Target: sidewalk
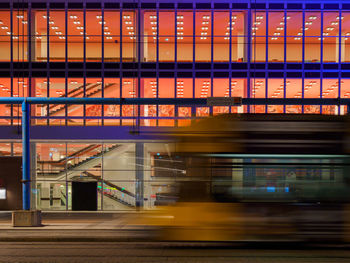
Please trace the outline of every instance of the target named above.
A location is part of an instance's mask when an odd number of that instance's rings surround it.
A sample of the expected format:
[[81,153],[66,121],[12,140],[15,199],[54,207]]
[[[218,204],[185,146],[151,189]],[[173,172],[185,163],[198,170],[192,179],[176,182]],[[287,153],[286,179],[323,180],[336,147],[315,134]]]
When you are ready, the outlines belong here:
[[16,241],[20,242],[29,241],[87,241],[144,241],[149,240],[152,236],[152,230],[142,226],[135,224],[140,213],[135,212],[129,213],[117,213],[83,212],[79,213],[65,212],[44,212],[42,215],[42,226],[38,227],[12,227],[11,213],[0,213],[0,241]]

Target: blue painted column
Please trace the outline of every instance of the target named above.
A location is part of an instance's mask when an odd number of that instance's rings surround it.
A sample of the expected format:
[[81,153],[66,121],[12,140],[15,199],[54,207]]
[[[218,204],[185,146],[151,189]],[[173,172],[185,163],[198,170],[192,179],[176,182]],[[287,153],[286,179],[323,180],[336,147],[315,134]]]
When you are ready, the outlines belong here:
[[29,134],[30,124],[29,120],[30,118],[30,106],[25,99],[22,104],[22,160],[22,194],[23,210],[31,210],[30,203],[31,192],[30,181],[30,132]]

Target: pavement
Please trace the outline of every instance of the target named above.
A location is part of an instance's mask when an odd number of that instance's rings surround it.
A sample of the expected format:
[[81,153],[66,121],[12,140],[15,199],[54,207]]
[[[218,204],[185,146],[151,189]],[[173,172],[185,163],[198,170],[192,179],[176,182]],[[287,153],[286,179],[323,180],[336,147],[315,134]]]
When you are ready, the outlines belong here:
[[64,241],[68,242],[73,241],[116,241],[120,242],[127,241],[143,241],[150,240],[153,233],[151,229],[136,223],[139,216],[142,212],[121,213],[97,212],[42,212],[42,226],[36,227],[12,227],[11,212],[2,212],[0,215],[0,241],[16,241],[21,242],[42,241]]
[[350,250],[347,248],[293,248],[289,247],[284,249],[268,248],[244,248],[231,245],[194,243],[144,242],[0,242],[0,263],[59,263],[63,262],[76,263],[94,263],[98,262],[109,263],[130,263],[134,262],[143,263],[159,262],[176,263],[224,263],[228,262],[237,263],[306,263],[341,263],[350,262]]

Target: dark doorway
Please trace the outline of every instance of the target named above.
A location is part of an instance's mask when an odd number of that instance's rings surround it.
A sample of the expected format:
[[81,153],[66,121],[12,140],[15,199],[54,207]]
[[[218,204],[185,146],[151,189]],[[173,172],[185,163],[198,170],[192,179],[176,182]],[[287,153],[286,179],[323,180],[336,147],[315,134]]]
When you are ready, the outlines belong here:
[[22,162],[22,157],[0,157],[0,210],[22,210],[22,185],[21,181],[22,177],[22,168],[21,170]]
[[97,209],[97,182],[72,182],[72,210],[75,211],[96,211]]

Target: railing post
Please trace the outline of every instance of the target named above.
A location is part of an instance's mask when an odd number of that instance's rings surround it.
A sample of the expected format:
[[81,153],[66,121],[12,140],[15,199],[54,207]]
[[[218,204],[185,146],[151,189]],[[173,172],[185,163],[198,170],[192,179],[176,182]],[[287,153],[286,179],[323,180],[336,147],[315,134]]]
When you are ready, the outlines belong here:
[[29,133],[30,127],[30,109],[29,104],[25,99],[22,103],[22,152],[23,150],[22,157],[22,188],[23,210],[31,210],[31,189],[30,185],[31,181],[30,174],[30,132]]

